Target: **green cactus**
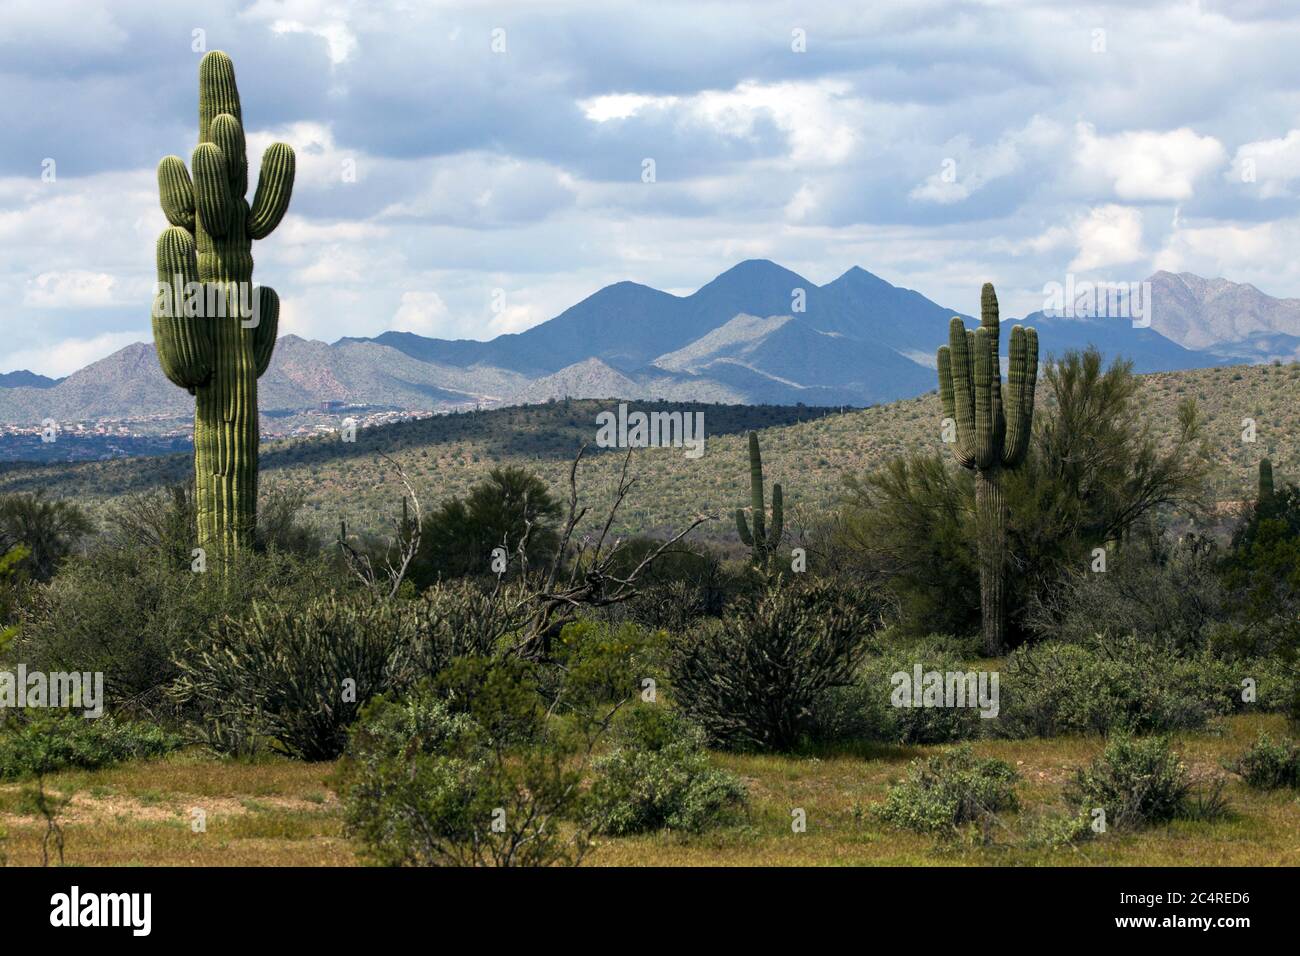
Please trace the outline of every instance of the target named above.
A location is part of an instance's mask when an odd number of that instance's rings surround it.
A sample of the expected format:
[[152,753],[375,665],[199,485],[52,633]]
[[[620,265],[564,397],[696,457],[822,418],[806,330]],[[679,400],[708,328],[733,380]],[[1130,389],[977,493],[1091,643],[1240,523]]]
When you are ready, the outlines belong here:
[[267,237],[287,211],[294,179],[295,156],[288,144],[274,143],[264,152],[257,189],[251,207],[247,200],[248,172],[241,107],[231,59],[221,51],[206,53],[199,66],[199,135],[192,159],[193,181],[181,157],[167,155],[157,167],[161,206],[170,225],[157,240],[158,293],[153,307],[153,332],[160,365],[169,379],[195,396],[195,489],[199,546],[225,556],[250,542],[256,525],[258,435],[257,380],[268,366],[276,340],[279,304],[277,293],[267,286],[252,290],[252,240]]
[[1013,327],[1009,345],[1009,370],[1004,407],[999,355],[999,310],[993,284],[987,282],[981,291],[981,327],[968,331],[957,316],[950,320],[949,344],[938,349],[939,388],[944,417],[955,425],[955,457],[962,466],[976,471],[976,507],[980,573],[982,632],[987,652],[996,656],[1005,650],[1006,507],[1001,488],[1001,471],[1018,466],[1024,460],[1030,440],[1038,361],[1038,339],[1034,328]]
[[749,434],[749,455],[751,492],[752,534],[745,518],[744,509],[736,509],[737,528],[743,544],[751,548],[751,557],[755,566],[766,567],[769,559],[779,545],[783,534],[783,495],[780,483],[774,483],[771,507],[771,528],[765,528],[765,515],[766,507],[764,499],[762,463],[758,437],[752,430]]
[[1271,502],[1274,496],[1274,485],[1272,465],[1270,459],[1264,457],[1259,464],[1258,489],[1258,503],[1263,504]]

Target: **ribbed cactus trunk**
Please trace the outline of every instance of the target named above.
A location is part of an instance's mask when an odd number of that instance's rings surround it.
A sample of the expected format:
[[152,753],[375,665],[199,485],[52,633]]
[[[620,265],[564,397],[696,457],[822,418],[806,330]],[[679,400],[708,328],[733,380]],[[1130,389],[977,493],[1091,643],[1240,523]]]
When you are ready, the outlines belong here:
[[1016,467],[1023,461],[1029,446],[1038,361],[1037,335],[1034,329],[1015,326],[1010,337],[1008,378],[1004,404],[999,355],[1000,325],[998,303],[992,284],[986,283],[981,292],[981,327],[969,332],[957,316],[950,321],[949,344],[938,350],[939,391],[944,415],[956,427],[955,457],[962,466],[976,470],[976,531],[980,577],[982,637],[987,653],[997,656],[1006,651],[1006,542],[1007,508],[1002,489],[1003,470]]
[[751,560],[757,566],[766,568],[772,555],[779,545],[783,534],[783,493],[780,483],[774,483],[772,502],[772,523],[770,529],[766,526],[765,511],[764,481],[760,448],[757,432],[749,432],[749,453],[751,496],[752,534],[742,508],[736,511],[737,529],[743,543],[751,549]]
[[1263,504],[1271,502],[1274,496],[1274,485],[1272,464],[1270,459],[1265,458],[1260,461],[1258,477],[1258,503]]
[[981,607],[981,629],[985,646],[992,654],[1000,654],[1006,647],[1005,577],[1006,561],[1006,529],[1007,513],[1002,488],[1000,466],[976,472],[975,480]]
[[296,164],[292,149],[281,142],[270,145],[263,157],[259,182],[252,205],[247,202],[248,172],[241,106],[232,63],[227,54],[215,50],[204,56],[199,69],[199,144],[192,155],[193,180],[180,157],[165,156],[158,169],[161,204],[170,224],[156,244],[160,295],[154,300],[153,329],[160,364],[169,379],[195,396],[195,486],[198,543],[204,549],[226,557],[252,542],[256,527],[258,432],[257,380],[269,365],[277,334],[279,301],[273,288],[252,289],[252,240],[269,236],[288,208]]

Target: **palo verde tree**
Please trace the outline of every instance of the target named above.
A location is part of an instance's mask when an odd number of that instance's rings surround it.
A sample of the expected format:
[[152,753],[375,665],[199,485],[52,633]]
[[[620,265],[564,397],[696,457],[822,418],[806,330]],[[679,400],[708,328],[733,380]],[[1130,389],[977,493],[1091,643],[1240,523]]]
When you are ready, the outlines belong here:
[[765,515],[766,505],[764,498],[762,460],[757,432],[751,431],[749,435],[749,462],[750,468],[752,533],[746,521],[743,509],[736,509],[737,528],[742,542],[751,549],[751,557],[755,566],[766,568],[770,557],[780,544],[783,531],[783,495],[780,483],[774,483],[773,487],[770,528],[766,527]]
[[1024,459],[1030,442],[1038,361],[1037,332],[1032,328],[1014,327],[1010,336],[1008,380],[1004,404],[999,355],[999,308],[992,283],[984,283],[981,298],[981,325],[968,331],[959,317],[950,321],[949,345],[938,349],[937,364],[943,415],[955,428],[955,457],[962,466],[975,470],[976,518],[979,557],[982,633],[987,652],[996,655],[1005,651],[1006,610],[1005,597],[1007,508],[1003,494],[1001,476],[1004,469],[1016,468]]
[[241,105],[231,59],[221,51],[206,53],[199,66],[199,136],[192,158],[193,180],[181,157],[165,156],[157,167],[161,204],[169,224],[157,241],[158,292],[153,307],[153,334],[161,367],[169,379],[195,396],[195,499],[199,546],[226,556],[251,542],[256,526],[258,434],[257,381],[269,365],[277,334],[279,299],[271,287],[252,288],[252,240],[265,238],[276,228],[288,208],[294,177],[296,156],[288,145],[274,142],[263,155],[259,182],[251,205],[247,202],[248,173]]

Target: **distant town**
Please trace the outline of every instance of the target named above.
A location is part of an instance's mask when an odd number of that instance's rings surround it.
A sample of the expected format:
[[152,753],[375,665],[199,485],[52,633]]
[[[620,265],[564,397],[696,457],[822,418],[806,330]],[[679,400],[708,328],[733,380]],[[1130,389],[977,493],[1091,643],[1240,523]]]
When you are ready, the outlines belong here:
[[[0,424],[0,462],[59,462],[104,461],[120,458],[164,455],[191,449],[193,441],[193,419],[170,416],[153,416],[130,419],[105,418],[87,421],[58,421],[50,419],[34,424]],[[360,430],[393,423],[476,410],[485,406],[472,403],[430,411],[326,401],[311,409],[276,411],[260,415],[260,434],[263,442],[291,438],[305,438],[339,431],[349,419]]]

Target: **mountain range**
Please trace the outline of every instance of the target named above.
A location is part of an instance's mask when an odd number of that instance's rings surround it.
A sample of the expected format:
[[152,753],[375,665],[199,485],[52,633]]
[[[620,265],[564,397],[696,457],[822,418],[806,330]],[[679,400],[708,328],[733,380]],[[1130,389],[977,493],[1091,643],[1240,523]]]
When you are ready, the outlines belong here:
[[[537,327],[487,341],[434,339],[400,331],[327,343],[282,336],[258,391],[263,415],[284,415],[329,404],[417,410],[530,403],[556,398],[655,398],[745,404],[871,405],[921,394],[935,388],[934,357],[952,315],[966,316],[855,266],[822,287],[768,260],[744,260],[688,296],[679,296],[627,281],[607,286]],[[1108,357],[1125,356],[1141,373],[1300,358],[1300,300],[1272,298],[1250,285],[1159,271],[1150,281],[1151,325],[1141,329],[1122,319],[1035,313],[1020,320],[1038,327],[1044,355],[1095,344]],[[183,418],[192,411],[192,398],[163,378],[151,345],[138,342],[59,381],[23,371],[0,375],[0,423],[17,425],[56,420]]]

